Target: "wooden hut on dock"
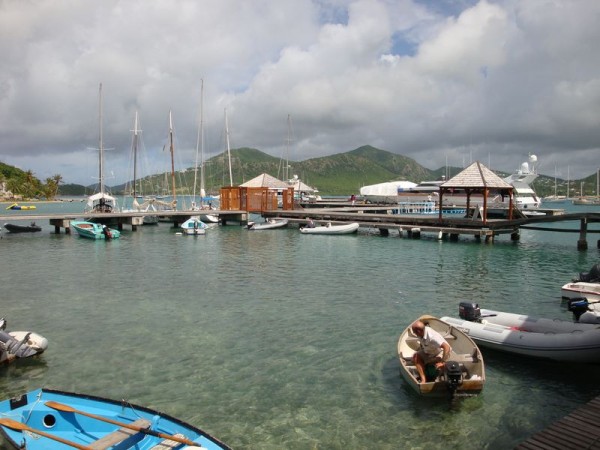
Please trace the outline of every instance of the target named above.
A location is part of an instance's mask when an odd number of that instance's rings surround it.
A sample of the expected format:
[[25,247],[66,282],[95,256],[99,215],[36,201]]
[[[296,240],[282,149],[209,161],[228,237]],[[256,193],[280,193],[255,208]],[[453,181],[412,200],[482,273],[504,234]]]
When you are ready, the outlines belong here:
[[513,186],[505,181],[484,165],[478,161],[476,161],[451,179],[440,185],[439,200],[439,220],[442,221],[442,209],[444,194],[454,193],[458,191],[466,195],[466,203],[467,213],[473,205],[474,207],[473,195],[477,195],[476,198],[482,202],[480,213],[482,222],[487,224],[488,199],[492,192],[503,197],[509,196],[508,219],[512,221],[513,215]]

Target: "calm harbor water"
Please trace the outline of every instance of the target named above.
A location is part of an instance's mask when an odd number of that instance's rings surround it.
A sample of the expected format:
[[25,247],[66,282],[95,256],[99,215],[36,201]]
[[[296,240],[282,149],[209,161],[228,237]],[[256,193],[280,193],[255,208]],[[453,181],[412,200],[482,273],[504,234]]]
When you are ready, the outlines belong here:
[[[400,377],[395,345],[402,330],[420,314],[457,315],[459,301],[477,301],[482,307],[571,320],[560,297],[560,286],[599,261],[598,234],[589,234],[589,251],[576,251],[577,234],[523,231],[519,243],[502,236],[491,246],[463,236],[459,242],[439,241],[428,235],[417,241],[391,235],[385,238],[362,228],[356,236],[306,236],[295,228],[258,232],[236,226],[214,227],[201,237],[177,236],[168,223],[123,232],[121,240],[92,242],[73,235],[58,234],[46,223],[42,232],[30,235],[2,233],[0,278],[2,311],[11,330],[34,330],[49,339],[49,348],[41,358],[0,368],[0,398],[7,398],[38,387],[48,387],[127,400],[158,409],[199,426],[237,449],[392,449],[405,448],[508,449],[600,394],[600,365],[578,365],[543,362],[484,351],[488,380],[481,396],[454,401],[423,399],[412,392]],[[79,210],[84,204],[39,205],[37,212]]]

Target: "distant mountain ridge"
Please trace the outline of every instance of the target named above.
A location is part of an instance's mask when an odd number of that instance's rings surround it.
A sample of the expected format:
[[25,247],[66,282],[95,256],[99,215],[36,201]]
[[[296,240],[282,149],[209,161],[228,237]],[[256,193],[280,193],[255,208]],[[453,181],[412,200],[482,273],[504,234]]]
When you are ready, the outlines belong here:
[[[312,158],[302,161],[288,161],[289,165],[287,173],[290,179],[296,174],[303,182],[318,189],[321,195],[346,195],[357,194],[362,186],[391,181],[407,180],[417,183],[428,180],[439,180],[444,176],[453,177],[461,171],[461,167],[442,167],[435,170],[428,169],[417,163],[414,159],[379,149],[368,144],[347,152],[323,157]],[[233,185],[239,185],[263,173],[267,173],[280,179],[285,179],[285,161],[254,148],[239,148],[231,150]],[[205,185],[207,192],[218,194],[221,187],[229,184],[228,155],[224,152],[205,161]],[[582,183],[585,195],[594,195],[596,186],[596,172],[581,180],[570,180],[570,197],[576,196]],[[189,167],[182,173],[177,174],[178,194],[191,194],[194,176],[194,167]],[[534,183],[534,188],[538,195],[543,196],[554,194],[555,181],[554,177],[540,175]],[[60,195],[88,195],[94,191],[94,186],[85,186],[73,184],[60,185]],[[155,186],[162,185],[166,173],[161,173],[145,177],[144,183]],[[556,179],[556,190],[558,195],[566,195],[567,181],[560,179]],[[125,192],[127,183],[109,188],[115,194],[121,194]],[[502,178],[510,174],[503,172],[495,172]]]

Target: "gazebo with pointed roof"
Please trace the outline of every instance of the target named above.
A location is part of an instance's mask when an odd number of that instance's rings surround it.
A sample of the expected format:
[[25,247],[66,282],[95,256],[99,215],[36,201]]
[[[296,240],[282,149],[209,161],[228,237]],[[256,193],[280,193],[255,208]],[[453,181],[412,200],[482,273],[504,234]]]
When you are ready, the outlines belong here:
[[240,185],[240,187],[266,187],[270,189],[285,189],[289,187],[287,183],[272,176],[266,173],[264,173]]
[[[467,212],[470,208],[471,194],[481,194],[483,198],[483,203],[482,220],[484,224],[487,222],[487,201],[489,193],[492,191],[499,192],[502,196],[509,195],[509,214],[508,219],[512,220],[513,204],[513,186],[505,181],[484,165],[478,161],[476,161],[448,181],[440,185],[439,200],[439,204],[442,205],[444,193],[457,189],[463,190],[467,196]],[[440,221],[442,217],[442,209],[440,205],[439,214]]]

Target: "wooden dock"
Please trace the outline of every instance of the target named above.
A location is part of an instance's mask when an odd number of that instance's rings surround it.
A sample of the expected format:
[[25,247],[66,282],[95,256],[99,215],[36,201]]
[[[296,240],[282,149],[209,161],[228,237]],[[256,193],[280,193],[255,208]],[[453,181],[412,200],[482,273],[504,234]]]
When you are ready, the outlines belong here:
[[176,226],[177,226],[193,216],[204,214],[218,215],[221,223],[226,224],[230,222],[245,224],[248,220],[248,213],[245,211],[239,211],[203,210],[201,211],[164,211],[142,212],[121,212],[99,213],[82,213],[42,214],[44,215],[34,214],[10,215],[0,216],[0,223],[15,221],[37,221],[48,220],[50,225],[54,226],[57,234],[64,228],[66,234],[70,233],[70,225],[71,221],[80,220],[91,220],[122,230],[124,225],[131,225],[132,231],[136,231],[137,227],[143,224],[143,220],[144,216],[157,216],[165,217]]
[[[347,201],[339,204],[318,208],[286,210],[276,209],[259,212],[265,218],[274,217],[287,218],[291,224],[304,225],[311,219],[318,224],[342,224],[352,222],[358,222],[361,228],[370,228],[378,230],[381,235],[388,236],[390,231],[413,238],[418,238],[424,233],[434,234],[439,239],[458,240],[460,235],[468,235],[491,244],[496,236],[509,234],[512,240],[520,240],[520,229],[533,229],[542,231],[579,233],[577,248],[584,251],[588,248],[587,234],[600,233],[600,229],[588,229],[589,224],[600,223],[600,213],[584,212],[564,214],[554,214],[538,215],[510,220],[506,219],[489,219],[484,223],[476,214],[472,217],[464,217],[460,214],[444,214],[440,220],[438,214],[398,214],[393,211],[398,209],[398,205],[359,205],[351,206]],[[63,228],[66,233],[70,233],[70,222],[74,220],[92,220],[122,230],[124,225],[129,225],[134,232],[142,223],[145,215],[159,215],[165,217],[176,226],[193,216],[204,214],[218,215],[220,223],[225,225],[229,223],[244,224],[248,222],[249,211],[240,210],[219,210],[191,211],[182,211],[86,213],[38,214],[6,215],[0,216],[0,223],[20,220],[35,221],[48,220],[58,234]],[[579,221],[579,229],[569,228],[544,227],[547,223]],[[600,249],[600,239],[597,244]]]
[[525,441],[516,446],[515,449],[522,450],[555,450],[571,449],[575,450],[582,449],[600,449],[600,397],[598,397],[561,419],[557,421],[545,429],[535,434]]
[[[514,220],[502,219],[488,219],[485,225],[477,216],[468,218],[450,214],[442,216],[441,220],[437,214],[396,214],[392,212],[398,208],[394,205],[368,206],[364,205],[350,206],[333,206],[328,207],[287,211],[266,211],[261,214],[265,217],[277,217],[286,218],[292,223],[305,225],[310,217],[315,223],[322,224],[330,222],[334,224],[341,224],[351,222],[357,222],[361,227],[378,229],[381,234],[387,236],[391,230],[395,230],[402,236],[404,232],[410,237],[418,237],[423,233],[434,233],[438,238],[443,239],[457,240],[460,235],[470,235],[478,239],[483,239],[487,242],[492,242],[496,236],[509,234],[512,240],[519,240],[521,228],[535,229],[549,231],[579,233],[578,249],[583,250],[587,249],[587,235],[591,233],[600,233],[598,229],[588,229],[588,225],[594,223],[600,223],[600,213],[585,212],[564,214],[553,214],[526,216]],[[543,224],[573,221],[579,222],[579,229],[564,229],[539,226]]]

